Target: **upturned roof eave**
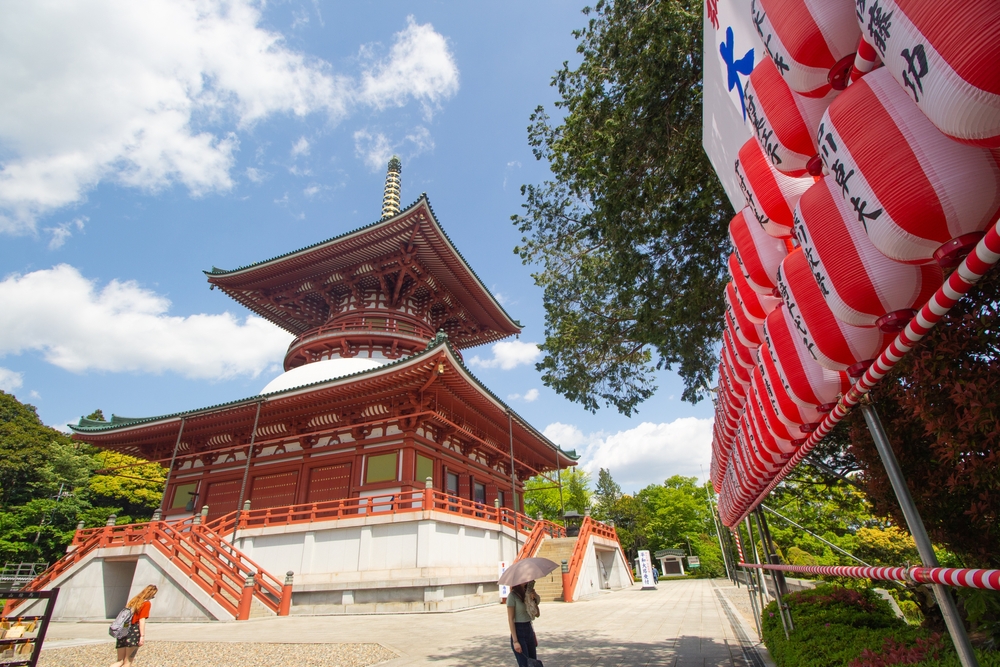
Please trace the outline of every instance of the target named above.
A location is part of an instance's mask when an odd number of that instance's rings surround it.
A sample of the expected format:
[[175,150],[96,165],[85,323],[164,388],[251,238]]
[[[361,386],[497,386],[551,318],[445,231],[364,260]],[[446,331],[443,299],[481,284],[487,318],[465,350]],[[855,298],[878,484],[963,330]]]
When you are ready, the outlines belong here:
[[[224,289],[230,286],[225,281],[212,279],[230,278],[278,266],[327,247],[376,230],[380,226],[388,226],[400,218],[410,214],[422,204],[426,205],[433,227],[442,238],[449,250],[453,253],[462,269],[467,272],[481,292],[486,295],[492,307],[502,316],[501,318],[510,330],[504,337],[519,333],[523,328],[519,321],[514,320],[485,285],[482,280],[462,255],[438,221],[426,193],[422,193],[418,199],[397,214],[334,237],[272,258],[230,270],[219,269],[215,266],[209,271],[203,271],[211,283],[215,284]],[[229,295],[242,305],[249,306]],[[274,322],[278,327],[285,328],[280,323]]]
[[[564,450],[546,437],[484,385],[465,365],[445,336],[435,339],[427,349],[409,357],[372,369],[296,387],[196,409],[159,416],[145,418],[125,419],[114,416],[111,422],[98,422],[81,418],[81,424],[67,424],[76,439],[82,439],[86,436],[106,435],[179,422],[183,419],[220,412],[314,392],[338,384],[349,384],[359,380],[371,378],[397,371],[408,365],[419,363],[445,346],[455,368],[459,369],[467,381],[501,412],[509,412],[512,418],[542,444],[573,464],[581,457],[573,450]],[[88,426],[80,426],[84,421],[88,422]]]

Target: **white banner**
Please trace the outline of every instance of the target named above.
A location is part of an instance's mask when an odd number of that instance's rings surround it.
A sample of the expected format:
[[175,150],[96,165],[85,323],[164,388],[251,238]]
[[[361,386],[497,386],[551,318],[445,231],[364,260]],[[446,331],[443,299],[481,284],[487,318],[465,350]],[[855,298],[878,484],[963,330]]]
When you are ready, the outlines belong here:
[[739,149],[752,136],[750,127],[745,122],[746,115],[744,95],[748,77],[754,66],[767,56],[758,36],[751,14],[751,0],[706,0],[704,21],[703,96],[703,146],[735,210],[740,211],[746,204],[738,183],[734,167]]
[[652,569],[650,554],[649,550],[640,550],[638,553],[638,563],[639,571],[642,581],[642,588],[655,588],[655,581]]
[[[500,585],[499,588],[499,597],[503,599],[508,597],[510,593],[510,586]],[[499,561],[498,564],[498,578],[503,575],[508,566],[507,561]]]

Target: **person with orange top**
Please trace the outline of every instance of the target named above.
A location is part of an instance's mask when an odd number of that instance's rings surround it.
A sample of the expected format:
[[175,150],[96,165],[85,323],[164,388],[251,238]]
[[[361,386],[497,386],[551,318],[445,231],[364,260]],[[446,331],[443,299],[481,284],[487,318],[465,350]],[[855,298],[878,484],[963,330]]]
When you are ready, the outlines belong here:
[[126,606],[132,613],[128,634],[117,640],[116,645],[118,660],[109,667],[131,667],[138,651],[138,647],[143,646],[145,636],[146,620],[149,616],[151,607],[151,601],[155,596],[158,590],[155,585],[148,585],[138,594],[130,600]]

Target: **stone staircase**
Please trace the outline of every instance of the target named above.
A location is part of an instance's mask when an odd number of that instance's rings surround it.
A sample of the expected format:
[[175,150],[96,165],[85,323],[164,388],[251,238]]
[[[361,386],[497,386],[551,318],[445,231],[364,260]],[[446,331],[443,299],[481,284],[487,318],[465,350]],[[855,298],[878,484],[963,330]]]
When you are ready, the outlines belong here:
[[[548,559],[560,564],[565,559],[568,563],[572,557],[577,540],[576,536],[565,538],[546,538],[534,556]],[[539,595],[542,602],[562,601],[563,590],[561,566],[545,577],[536,581],[535,588]]]

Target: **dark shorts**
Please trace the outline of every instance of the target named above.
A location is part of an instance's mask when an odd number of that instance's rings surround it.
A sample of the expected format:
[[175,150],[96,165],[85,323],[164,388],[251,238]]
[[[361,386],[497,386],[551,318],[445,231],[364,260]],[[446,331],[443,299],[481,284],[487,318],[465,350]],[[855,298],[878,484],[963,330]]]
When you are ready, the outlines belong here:
[[130,624],[128,635],[116,641],[116,648],[138,647],[140,638],[140,629],[138,623],[134,624]]
[[531,622],[525,623],[515,623],[515,632],[522,651],[521,653],[514,651],[514,644],[512,637],[510,641],[511,649],[513,651],[519,667],[527,667],[527,657],[533,658],[537,658],[536,651],[537,640]]

